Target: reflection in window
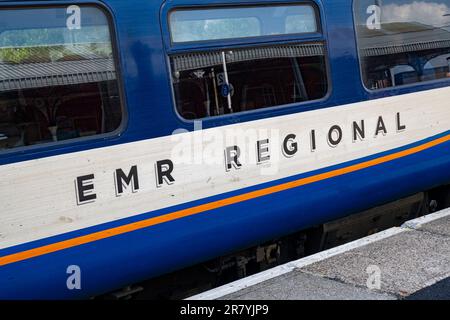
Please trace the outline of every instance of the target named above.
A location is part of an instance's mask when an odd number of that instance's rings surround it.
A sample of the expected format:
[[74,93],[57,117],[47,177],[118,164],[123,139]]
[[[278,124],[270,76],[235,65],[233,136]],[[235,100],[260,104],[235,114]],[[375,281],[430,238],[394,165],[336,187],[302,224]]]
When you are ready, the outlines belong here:
[[449,64],[447,60],[450,50],[450,0],[424,0],[420,1],[414,0],[359,0],[354,2],[354,10],[358,44],[363,80],[366,87],[370,89],[377,89],[445,78],[450,77]]
[[327,91],[327,82],[323,43],[306,44],[262,47],[234,50],[182,54],[171,57],[173,76],[173,84],[177,108],[182,117],[186,119],[195,119],[263,108],[318,99],[324,97]]
[[203,41],[210,40],[277,35],[297,33],[309,33],[317,31],[317,26],[314,9],[310,6],[306,5],[274,5],[272,6],[243,7],[208,9],[190,9],[176,10],[170,13],[169,21],[172,41],[177,42]]
[[285,22],[285,31],[287,34],[300,33],[307,33],[312,31],[310,30],[316,30],[316,23],[315,18],[313,13],[305,13],[306,14],[287,15]]
[[65,7],[44,8],[10,9],[0,10],[0,150],[49,142],[53,142],[111,132],[118,128],[122,118],[118,87],[107,19],[103,12],[95,7],[82,6],[74,8],[80,13],[72,28],[69,22],[74,12]]
[[[390,74],[392,78],[392,83],[396,85],[404,85],[417,82],[421,80],[419,78],[417,74],[417,73],[413,67],[409,65],[396,65],[390,69]],[[382,87],[381,84],[380,87]]]
[[174,42],[180,42],[195,41],[231,38],[251,37],[252,36],[261,34],[258,18],[250,17],[248,18],[209,19],[200,21],[196,20],[178,21],[173,23],[173,28]]

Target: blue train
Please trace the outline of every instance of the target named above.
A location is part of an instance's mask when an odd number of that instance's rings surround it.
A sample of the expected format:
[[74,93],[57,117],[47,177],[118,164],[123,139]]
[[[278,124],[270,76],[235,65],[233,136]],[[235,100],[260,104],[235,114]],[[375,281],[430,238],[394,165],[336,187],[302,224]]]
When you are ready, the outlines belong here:
[[158,1],[84,0],[0,1],[0,299],[89,298],[174,271],[400,199],[450,184],[450,0],[358,0],[350,1],[296,0],[177,0]]

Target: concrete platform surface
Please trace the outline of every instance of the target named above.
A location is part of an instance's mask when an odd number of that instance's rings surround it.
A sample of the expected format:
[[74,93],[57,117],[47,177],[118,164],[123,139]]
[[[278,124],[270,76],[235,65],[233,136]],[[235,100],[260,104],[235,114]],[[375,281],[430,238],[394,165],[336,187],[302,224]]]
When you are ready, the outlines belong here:
[[189,298],[189,300],[217,299],[262,300],[280,299],[285,300],[318,300],[337,299],[341,300],[352,299],[356,300],[365,299],[383,300],[402,299],[450,299],[450,208],[426,216],[409,221],[397,228],[392,228],[365,238],[300,259],[248,277]]

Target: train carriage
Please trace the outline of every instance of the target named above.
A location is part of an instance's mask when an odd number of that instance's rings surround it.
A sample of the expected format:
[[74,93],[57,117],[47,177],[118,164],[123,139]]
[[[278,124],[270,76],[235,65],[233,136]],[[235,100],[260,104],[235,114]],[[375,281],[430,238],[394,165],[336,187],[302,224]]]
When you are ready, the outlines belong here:
[[[352,1],[288,0],[180,0],[158,1],[84,0],[0,1],[0,299],[87,298],[180,269],[420,193],[439,188],[446,202],[450,177],[450,0],[356,0]],[[426,196],[420,198],[420,205],[430,199]]]

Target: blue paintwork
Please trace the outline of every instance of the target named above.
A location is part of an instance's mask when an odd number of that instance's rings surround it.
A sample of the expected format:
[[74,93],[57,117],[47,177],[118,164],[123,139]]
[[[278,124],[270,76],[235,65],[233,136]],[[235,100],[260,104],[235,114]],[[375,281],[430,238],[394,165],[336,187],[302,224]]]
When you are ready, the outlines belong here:
[[[82,298],[101,293],[209,259],[262,241],[334,219],[423,190],[450,182],[450,143],[448,142],[419,153],[367,169],[304,186],[140,230],[0,267],[0,298]],[[171,47],[166,18],[170,8],[180,6],[243,3],[288,3],[294,1],[178,0],[162,2],[145,0],[65,1],[26,1],[13,3],[0,0],[0,6],[15,4],[35,5],[44,3],[59,4],[97,3],[110,12],[115,30],[124,101],[128,116],[120,133],[111,136],[36,148],[0,154],[0,165],[169,135],[178,127],[193,131],[193,122],[182,120],[174,111],[167,66],[167,53],[190,49],[193,43]],[[373,92],[366,91],[361,83],[353,25],[351,1],[316,1],[322,20],[323,34],[308,35],[309,40],[325,40],[329,57],[331,93],[323,100],[218,117],[204,120],[203,127],[208,128],[395,95],[446,86],[450,84],[449,80]],[[162,214],[330,170],[379,156],[374,155],[364,159],[196,201],[85,229],[0,250],[0,256],[29,249]],[[71,264],[80,265],[82,272],[82,290],[66,290],[66,267]],[[266,41],[292,41],[299,38],[291,35],[283,37],[267,37]],[[249,45],[243,40],[226,42],[238,46]],[[210,48],[219,47],[222,43],[209,42],[204,45]]]

